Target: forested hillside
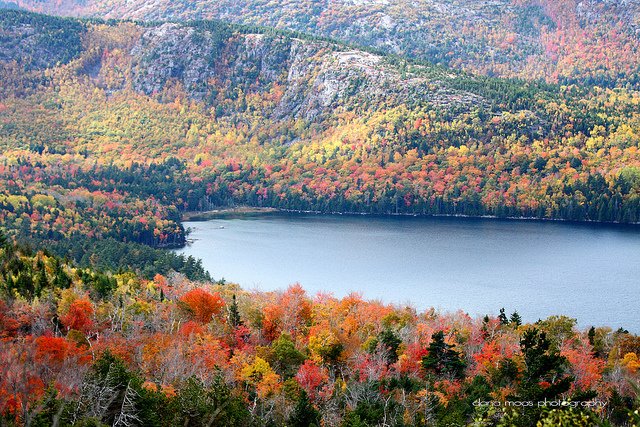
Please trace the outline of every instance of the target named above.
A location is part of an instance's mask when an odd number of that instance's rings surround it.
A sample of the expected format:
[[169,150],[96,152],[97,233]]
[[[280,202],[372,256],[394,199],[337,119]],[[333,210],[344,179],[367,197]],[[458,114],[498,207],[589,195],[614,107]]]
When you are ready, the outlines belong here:
[[[298,284],[278,293],[245,292],[234,286],[189,281],[179,275],[156,275],[151,281],[129,273],[111,274],[74,266],[41,250],[36,252],[15,246],[0,234],[0,421],[3,425],[114,426],[212,426],[409,426],[452,425],[549,426],[627,425],[640,422],[631,381],[638,376],[640,337],[600,327],[580,333],[571,318],[555,317],[522,326],[518,314],[472,318],[462,313],[444,314],[364,301],[355,294],[339,299],[325,295],[309,298]],[[557,409],[560,401],[571,402],[568,409]],[[496,407],[492,402],[514,402]],[[537,402],[531,408],[522,402]]]
[[148,20],[185,20],[217,18],[244,24],[255,24],[300,31],[330,37],[395,53],[488,75],[546,80],[550,82],[595,84],[609,87],[629,84],[637,88],[640,59],[640,3],[636,1],[590,0],[585,1],[569,0],[402,0],[386,1],[320,0],[276,1],[258,0],[184,1],[162,0],[55,0],[20,0],[18,4],[33,10],[66,15],[80,15],[107,18],[124,18]]
[[[547,85],[471,76],[440,68],[352,49],[330,42],[214,22],[146,25],[71,21],[12,11],[3,12],[0,28],[6,40],[26,36],[28,43],[3,43],[2,94],[0,101],[0,141],[4,149],[0,174],[5,184],[2,216],[17,229],[32,230],[47,238],[90,225],[83,233],[123,239],[157,246],[182,244],[184,236],[178,221],[180,210],[195,210],[237,203],[293,209],[385,213],[492,215],[630,222],[638,222],[640,174],[638,151],[638,92],[627,89]],[[41,52],[39,63],[30,59],[44,40],[51,40],[51,50]]]

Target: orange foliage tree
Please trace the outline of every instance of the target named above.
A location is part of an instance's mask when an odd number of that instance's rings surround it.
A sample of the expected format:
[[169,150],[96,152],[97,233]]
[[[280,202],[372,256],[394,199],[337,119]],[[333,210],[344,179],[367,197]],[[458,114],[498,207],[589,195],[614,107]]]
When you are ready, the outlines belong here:
[[207,323],[211,321],[213,317],[220,317],[226,304],[218,292],[212,294],[200,288],[196,288],[186,293],[180,298],[180,302],[184,305],[195,320],[202,323]]
[[86,299],[78,299],[71,304],[67,313],[61,316],[60,320],[67,330],[77,330],[86,333],[92,329],[94,324],[93,319],[93,314],[94,312],[92,302]]

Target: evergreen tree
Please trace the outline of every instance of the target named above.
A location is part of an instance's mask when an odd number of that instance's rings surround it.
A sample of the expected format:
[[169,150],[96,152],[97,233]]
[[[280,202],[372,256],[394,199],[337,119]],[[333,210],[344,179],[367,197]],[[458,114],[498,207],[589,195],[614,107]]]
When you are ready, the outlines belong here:
[[517,311],[514,311],[511,316],[510,319],[510,323],[516,326],[520,326],[522,323],[522,319],[521,317]]
[[239,311],[239,310],[235,293],[232,297],[232,302],[229,308],[229,312],[228,316],[230,325],[235,328],[243,324]]
[[588,334],[588,340],[590,344],[590,345],[594,346],[595,340],[595,329],[593,326],[589,329]]
[[433,334],[431,343],[428,348],[428,355],[422,359],[422,366],[426,371],[435,373],[438,376],[450,376],[456,378],[462,378],[466,364],[461,358],[457,351],[453,350],[453,346],[444,341],[444,332],[440,331]]
[[505,309],[501,307],[500,312],[500,313],[498,317],[499,320],[502,325],[506,325],[510,322],[509,321],[505,313]]
[[388,364],[395,363],[398,359],[397,351],[402,341],[398,335],[393,331],[389,329],[384,329],[375,339],[371,341],[369,348],[370,353],[375,352],[380,347]]
[[556,399],[569,390],[573,379],[565,374],[565,368],[567,364],[566,358],[560,355],[559,351],[553,347],[543,331],[533,328],[525,332],[520,342],[521,350],[524,358],[525,368],[517,388],[517,394],[509,399],[516,401],[534,402],[534,407],[524,407],[521,414],[515,418],[517,426],[535,426],[541,415],[541,409],[537,407],[537,402]]
[[36,276],[35,287],[35,292],[36,296],[39,296],[41,292],[49,286],[48,280],[46,274],[46,270],[45,272],[44,267],[43,265],[42,269],[39,269]]
[[54,260],[54,276],[53,285],[55,288],[66,289],[72,284],[72,280],[64,270],[59,260],[56,257]]
[[320,426],[320,414],[310,402],[306,392],[302,391],[299,399],[292,413],[289,418],[287,425],[291,427],[315,427]]
[[9,241],[7,237],[3,232],[4,231],[0,230],[0,248],[3,248],[8,247],[9,243]]

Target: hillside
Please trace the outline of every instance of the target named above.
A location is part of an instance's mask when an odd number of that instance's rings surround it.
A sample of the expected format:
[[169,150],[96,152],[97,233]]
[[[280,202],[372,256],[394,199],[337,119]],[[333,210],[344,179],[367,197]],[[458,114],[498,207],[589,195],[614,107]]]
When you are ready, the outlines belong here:
[[[311,299],[298,284],[278,293],[247,292],[234,285],[186,281],[182,275],[156,275],[151,281],[125,271],[115,274],[80,268],[42,251],[34,252],[13,245],[0,233],[0,378],[0,421],[5,425],[103,426],[108,425],[181,426],[352,426],[503,425],[528,427],[534,425],[597,425],[602,420],[613,426],[639,422],[633,391],[627,381],[637,377],[640,338],[626,332],[594,327],[587,332],[575,330],[575,320],[557,315],[530,325],[521,325],[518,314],[473,318],[463,313],[417,312],[411,308],[364,301],[355,294],[339,299],[324,294]],[[570,409],[559,410],[550,404],[523,409],[490,405],[509,401],[576,402]]]
[[182,1],[158,0],[87,0],[79,1],[21,0],[19,4],[27,9],[65,15],[152,20],[193,20],[217,18],[244,24],[261,25],[327,36],[357,44],[379,48],[386,51],[488,75],[542,79],[552,82],[569,83],[574,82],[611,86],[630,84],[637,86],[640,60],[640,3],[636,1],[514,0],[476,0],[454,1],[435,0],[366,2],[349,0],[329,1],[293,1],[275,2],[262,0]]
[[[277,88],[282,90],[276,103],[268,106],[270,116],[280,118],[303,118],[308,120],[339,107],[359,105],[375,108],[380,105],[420,104],[435,107],[459,106],[463,107],[484,102],[475,94],[456,89],[455,83],[449,83],[459,75],[434,67],[416,66],[411,75],[401,75],[397,59],[389,58],[303,35],[297,35],[262,29],[235,27],[221,22],[169,23],[146,26],[129,25],[85,26],[78,21],[53,19],[40,15],[7,12],[2,20],[3,38],[0,54],[0,62],[14,63],[22,70],[45,69],[77,59],[74,64],[76,73],[88,77],[90,84],[111,91],[127,88],[145,95],[157,94],[168,90],[169,86],[179,84],[189,98],[211,104],[235,97],[238,92],[260,96]],[[118,82],[109,81],[110,64],[99,56],[114,50],[121,51],[120,78]]]

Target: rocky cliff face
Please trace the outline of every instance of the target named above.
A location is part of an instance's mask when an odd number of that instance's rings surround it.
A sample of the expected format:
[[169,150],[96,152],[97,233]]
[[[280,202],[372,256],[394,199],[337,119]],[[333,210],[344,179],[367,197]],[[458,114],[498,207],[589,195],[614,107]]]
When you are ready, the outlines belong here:
[[160,91],[172,79],[178,79],[193,97],[203,100],[208,94],[214,81],[245,90],[259,90],[274,84],[283,82],[291,65],[292,40],[282,37],[269,37],[259,34],[235,35],[223,29],[214,31],[167,23],[148,29],[142,36],[131,51],[134,66],[133,83],[135,88],[147,94]]
[[[305,40],[279,35],[234,33],[222,25],[204,29],[172,23],[168,23],[146,29],[130,52],[132,59],[132,84],[135,89],[146,94],[159,93],[172,83],[178,82],[197,100],[213,100],[223,90],[227,98],[241,91],[246,94],[264,94],[278,89],[279,94],[271,114],[276,117],[294,116],[311,120],[341,105],[389,103],[429,103],[443,106],[452,103],[461,104],[479,102],[478,97],[444,88],[437,80],[419,74],[402,76],[400,72],[383,57],[321,41]],[[437,78],[445,78],[446,74],[440,73]]]

